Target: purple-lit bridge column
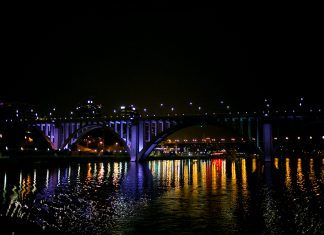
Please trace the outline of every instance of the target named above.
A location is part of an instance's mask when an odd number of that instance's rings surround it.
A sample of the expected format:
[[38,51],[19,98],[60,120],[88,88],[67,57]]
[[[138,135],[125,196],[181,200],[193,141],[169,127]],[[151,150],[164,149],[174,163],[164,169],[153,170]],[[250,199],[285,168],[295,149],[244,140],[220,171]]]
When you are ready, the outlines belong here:
[[136,162],[139,161],[139,154],[142,149],[143,149],[144,143],[144,121],[139,120],[138,123],[134,123],[131,127],[131,135],[130,154],[130,159],[132,162]]
[[264,161],[266,162],[270,162],[271,160],[273,148],[272,133],[272,125],[270,122],[266,121],[265,121],[263,125],[263,135],[264,153]]

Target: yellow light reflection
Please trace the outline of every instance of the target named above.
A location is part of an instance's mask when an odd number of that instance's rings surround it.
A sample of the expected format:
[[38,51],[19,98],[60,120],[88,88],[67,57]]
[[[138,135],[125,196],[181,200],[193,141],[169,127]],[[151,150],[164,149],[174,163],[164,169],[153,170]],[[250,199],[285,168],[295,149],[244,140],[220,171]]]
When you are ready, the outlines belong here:
[[168,183],[168,186],[171,186],[172,180],[172,167],[173,169],[172,165],[173,161],[167,161],[166,168],[166,179]]
[[185,164],[183,174],[184,183],[183,186],[183,191],[186,195],[188,192],[188,187],[190,179],[189,178],[189,166],[186,161]]
[[236,165],[235,161],[232,161],[231,168],[231,172],[232,178],[231,182],[232,190],[232,201],[235,203],[237,199],[237,184],[236,169]]
[[304,191],[304,175],[302,171],[302,159],[300,158],[298,158],[297,163],[297,183],[302,191]]
[[256,163],[256,159],[254,157],[252,160],[252,172],[254,173],[255,172],[257,167]]
[[222,167],[221,178],[221,186],[222,190],[226,190],[227,185],[226,184],[226,160],[224,159],[222,163]]
[[165,181],[167,177],[166,172],[166,163],[163,159],[161,162],[161,177],[163,181]]
[[289,189],[290,191],[292,182],[291,175],[290,160],[289,158],[286,158],[285,162],[286,176],[285,180],[285,184],[287,188],[288,189]]
[[212,170],[211,168],[212,174],[212,191],[215,192],[216,192],[217,186],[217,173],[216,175],[217,171],[216,164],[215,165],[213,160],[212,162],[213,163],[212,166]]
[[311,158],[309,164],[310,170],[309,175],[309,179],[312,186],[311,188],[314,192],[316,196],[319,196],[320,194],[320,187],[317,181],[316,176],[314,169],[314,160],[312,159]]
[[149,168],[151,171],[152,175],[155,175],[156,169],[155,168],[156,162],[154,161],[150,161],[149,164]]
[[194,189],[196,189],[198,185],[198,172],[197,161],[193,161],[192,168],[192,185]]
[[99,164],[99,170],[98,177],[97,180],[98,178],[98,183],[103,183],[104,177],[104,166],[102,162],[100,163]]
[[202,174],[199,177],[199,178],[201,181],[201,185],[202,189],[206,189],[207,185],[207,172],[206,170],[208,166],[207,165],[205,161],[203,162],[201,162],[200,169],[200,171],[198,171]]
[[175,187],[178,187],[176,188],[180,187],[180,175],[181,169],[180,160],[176,160],[175,162],[174,160],[174,168],[175,170],[173,172],[173,176],[174,174],[173,178]]
[[113,185],[116,186],[119,184],[119,165],[116,161],[114,164],[113,175]]
[[86,181],[88,184],[91,180],[92,176],[92,170],[91,163],[88,163],[88,168],[87,172]]
[[279,159],[278,158],[274,158],[274,165],[276,169],[279,169]]
[[231,168],[232,182],[235,182],[236,184],[236,168],[235,161],[232,161]]
[[31,190],[31,184],[32,186],[31,181],[32,183],[31,176],[29,175],[27,175],[27,177],[22,179],[22,189],[20,193],[20,197],[23,201],[25,199],[30,192]]
[[246,164],[246,160],[244,159],[243,158],[241,163],[242,173],[242,182],[243,194],[247,194],[247,179]]

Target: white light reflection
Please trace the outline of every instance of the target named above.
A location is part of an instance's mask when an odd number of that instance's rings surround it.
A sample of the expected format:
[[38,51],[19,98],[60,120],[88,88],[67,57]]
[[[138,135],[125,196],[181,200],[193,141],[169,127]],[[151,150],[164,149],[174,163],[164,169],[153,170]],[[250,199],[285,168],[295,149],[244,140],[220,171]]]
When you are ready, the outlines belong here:
[[57,181],[57,186],[61,185],[60,184],[60,176],[61,172],[60,174],[60,168],[58,168]]
[[47,169],[46,174],[46,189],[48,189],[49,185],[49,169]]
[[36,169],[34,169],[33,181],[32,190],[30,190],[34,193],[35,192],[37,188],[36,187],[36,175],[37,177]]
[[70,184],[71,172],[71,166],[69,164],[68,173],[68,181]]

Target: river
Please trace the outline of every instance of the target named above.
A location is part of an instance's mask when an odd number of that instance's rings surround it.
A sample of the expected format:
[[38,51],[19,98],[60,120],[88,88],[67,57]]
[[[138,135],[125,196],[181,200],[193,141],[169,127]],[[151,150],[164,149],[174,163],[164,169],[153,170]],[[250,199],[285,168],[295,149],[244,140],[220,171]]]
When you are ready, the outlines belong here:
[[0,168],[0,218],[1,234],[23,234],[30,233],[79,234],[250,234],[323,234],[324,228],[323,214],[324,210],[324,159],[276,157],[272,162],[265,164],[261,159],[240,157],[233,159],[208,159],[152,160],[145,163],[137,163],[126,161],[113,162],[109,161],[92,161],[79,163],[51,164],[38,164]]

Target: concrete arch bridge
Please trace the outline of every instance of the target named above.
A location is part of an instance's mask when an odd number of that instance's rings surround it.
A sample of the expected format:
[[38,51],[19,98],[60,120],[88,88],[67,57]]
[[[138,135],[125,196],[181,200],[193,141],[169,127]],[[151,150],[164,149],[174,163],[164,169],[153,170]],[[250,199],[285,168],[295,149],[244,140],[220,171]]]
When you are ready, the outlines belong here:
[[91,131],[98,128],[107,128],[116,134],[125,145],[130,155],[131,161],[144,161],[150,153],[160,142],[173,133],[184,128],[196,125],[214,125],[224,127],[235,131],[237,134],[254,143],[256,148],[263,153],[265,161],[271,161],[274,145],[274,139],[273,134],[280,135],[284,135],[286,130],[293,135],[298,135],[299,127],[307,126],[310,123],[323,122],[323,116],[319,115],[306,116],[298,115],[279,115],[270,117],[259,115],[241,115],[218,114],[214,115],[171,116],[163,117],[142,117],[134,119],[110,118],[93,118],[85,119],[53,120],[39,121],[35,124],[49,140],[54,150],[60,150],[67,149],[85,135]]

